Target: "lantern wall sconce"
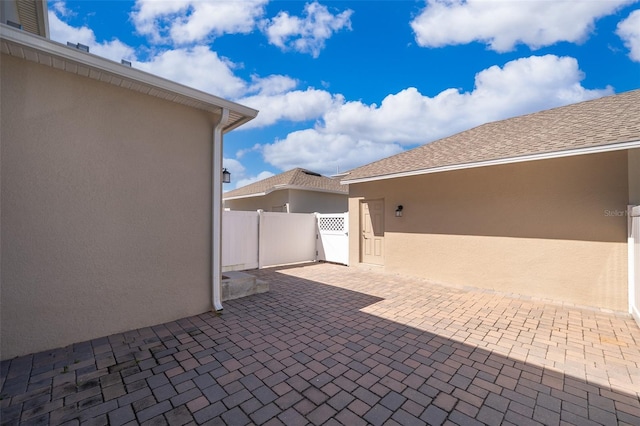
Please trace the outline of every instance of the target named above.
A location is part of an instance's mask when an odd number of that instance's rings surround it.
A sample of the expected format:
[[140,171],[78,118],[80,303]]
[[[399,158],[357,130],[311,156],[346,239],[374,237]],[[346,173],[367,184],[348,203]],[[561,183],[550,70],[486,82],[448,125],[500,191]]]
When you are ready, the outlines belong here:
[[231,181],[231,173],[225,168],[223,168],[222,173],[222,182],[225,183],[230,183]]
[[395,216],[398,217],[402,217],[403,215],[403,207],[402,205],[398,205],[396,210],[395,211]]

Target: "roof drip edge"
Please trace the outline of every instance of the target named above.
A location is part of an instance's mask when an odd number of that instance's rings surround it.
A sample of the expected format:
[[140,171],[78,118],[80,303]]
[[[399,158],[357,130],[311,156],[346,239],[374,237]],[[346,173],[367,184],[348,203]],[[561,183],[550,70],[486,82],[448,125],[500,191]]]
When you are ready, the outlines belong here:
[[351,179],[346,178],[341,180],[341,185],[346,185],[413,176],[436,173],[474,168],[511,164],[523,162],[558,158],[616,151],[629,149],[640,148],[640,140],[626,142],[585,148],[553,152],[549,152],[515,157],[503,158],[470,163],[455,164],[427,169],[421,169],[376,176]]

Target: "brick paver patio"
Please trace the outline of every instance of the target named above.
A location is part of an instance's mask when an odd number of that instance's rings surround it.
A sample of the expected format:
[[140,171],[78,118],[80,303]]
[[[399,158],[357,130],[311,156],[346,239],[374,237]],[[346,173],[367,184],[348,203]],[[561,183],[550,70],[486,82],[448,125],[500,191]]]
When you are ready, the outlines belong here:
[[255,271],[256,275],[270,283],[270,292],[226,302],[223,316],[210,313],[1,362],[1,424],[196,424],[343,425],[506,424],[640,425],[640,329],[628,316],[468,289],[433,285],[420,280],[328,264],[311,265]]

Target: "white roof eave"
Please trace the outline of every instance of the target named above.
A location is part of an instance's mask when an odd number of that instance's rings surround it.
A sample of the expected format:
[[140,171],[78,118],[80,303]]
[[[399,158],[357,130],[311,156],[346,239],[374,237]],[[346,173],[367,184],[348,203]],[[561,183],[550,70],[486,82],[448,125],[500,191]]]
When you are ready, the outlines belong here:
[[421,175],[474,168],[517,163],[531,161],[550,159],[581,155],[609,152],[629,149],[640,148],[640,140],[577,149],[513,157],[498,159],[469,163],[457,164],[431,168],[374,176],[352,179],[344,179],[340,181],[342,185],[356,184],[374,181]]
[[220,113],[223,108],[229,109],[231,119],[223,131],[227,132],[249,121],[257,116],[258,111],[245,106],[154,75],[89,53],[78,50],[0,23],[0,49],[2,53],[18,57],[58,69],[92,78],[124,88],[215,113]]
[[267,192],[262,192],[264,193],[256,193],[238,196],[232,197],[225,197],[223,192],[223,201],[228,201],[233,200],[250,198],[264,196],[268,194]]
[[322,189],[317,189],[300,186],[284,184],[280,184],[270,188],[263,192],[249,194],[231,197],[224,197],[223,193],[223,200],[227,201],[239,199],[249,198],[265,196],[275,191],[280,190],[288,190],[290,189],[324,193],[329,193],[334,194],[343,195],[347,196],[349,194],[346,192],[334,190]]

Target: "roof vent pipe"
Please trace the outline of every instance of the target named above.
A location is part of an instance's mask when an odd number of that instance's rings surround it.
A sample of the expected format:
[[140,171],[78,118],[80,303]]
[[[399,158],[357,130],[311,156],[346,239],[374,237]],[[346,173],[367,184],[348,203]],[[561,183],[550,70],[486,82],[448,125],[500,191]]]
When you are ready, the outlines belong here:
[[67,46],[70,47],[75,48],[77,49],[88,53],[89,51],[89,46],[81,44],[82,43],[75,43],[67,42]]

